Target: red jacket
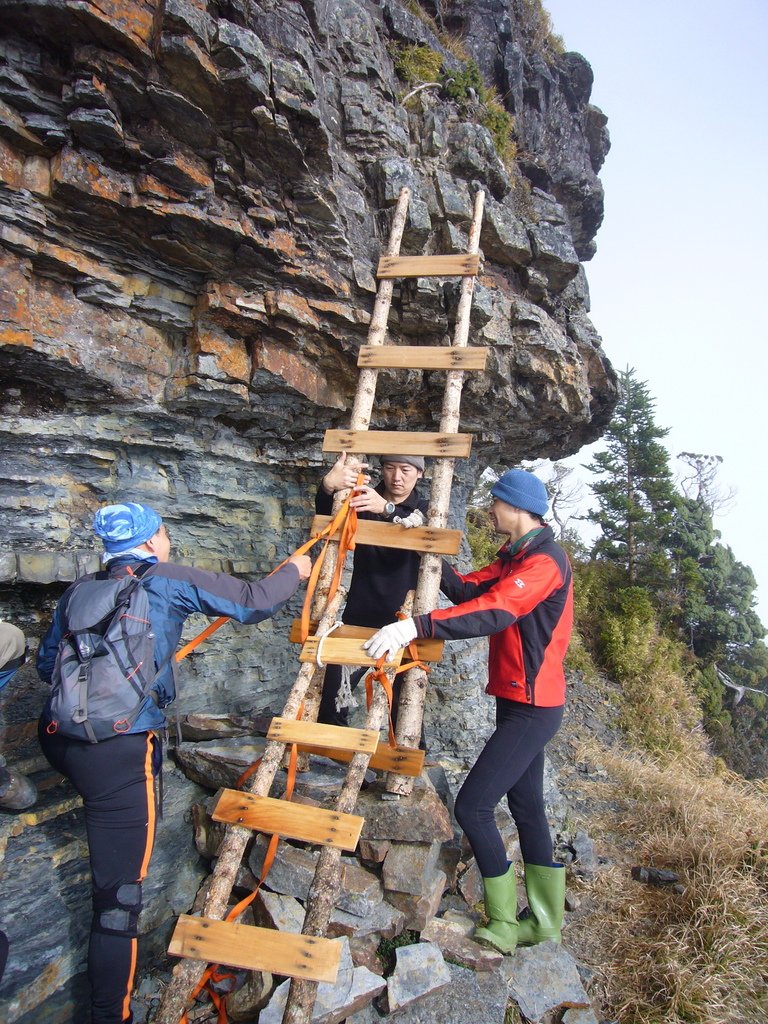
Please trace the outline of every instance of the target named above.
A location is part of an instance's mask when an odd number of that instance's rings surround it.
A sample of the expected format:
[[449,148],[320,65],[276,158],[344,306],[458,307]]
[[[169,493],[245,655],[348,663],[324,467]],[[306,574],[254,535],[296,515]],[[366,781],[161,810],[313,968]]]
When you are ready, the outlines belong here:
[[496,561],[477,571],[462,576],[444,562],[440,589],[456,606],[414,617],[418,636],[450,640],[489,635],[489,681],[485,691],[492,695],[539,706],[559,706],[565,703],[565,681],[563,661],[571,635],[573,616],[572,571],[565,551],[555,542],[551,529],[545,527],[512,556],[507,543],[499,552]]

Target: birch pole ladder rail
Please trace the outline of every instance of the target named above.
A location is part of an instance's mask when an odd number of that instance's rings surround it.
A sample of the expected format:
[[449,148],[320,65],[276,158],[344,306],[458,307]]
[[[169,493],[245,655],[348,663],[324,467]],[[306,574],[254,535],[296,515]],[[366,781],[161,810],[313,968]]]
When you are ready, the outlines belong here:
[[[324,670],[317,665],[318,642],[336,622],[340,595],[327,599],[339,548],[331,544],[320,576],[311,613],[310,635],[301,647],[299,672],[280,716],[272,720],[261,765],[240,791],[222,790],[212,816],[227,825],[200,916],[180,916],[168,952],[181,958],[164,993],[155,1020],[156,1024],[177,1024],[208,962],[270,972],[292,978],[282,1024],[309,1024],[318,981],[335,981],[340,955],[340,942],[324,938],[341,883],[341,853],[355,848],[364,822],[353,812],[368,766],[387,772],[387,789],[405,796],[423,767],[424,752],[417,749],[423,714],[425,675],[419,668],[406,672],[401,693],[396,748],[379,741],[380,731],[387,721],[387,703],[382,687],[377,687],[363,730],[317,724],[316,717]],[[403,188],[395,208],[387,248],[377,270],[379,283],[366,345],[360,349],[358,382],[348,431],[327,430],[322,450],[377,454],[418,454],[435,459],[428,524],[411,531],[394,524],[361,521],[356,542],[406,548],[423,553],[414,603],[404,610],[409,614],[428,611],[437,605],[441,555],[458,551],[461,533],[446,526],[455,458],[469,456],[472,437],[458,433],[460,398],[464,372],[484,370],[486,350],[467,347],[472,291],[479,268],[479,241],[485,193],[476,193],[467,254],[402,257],[399,252],[411,191]],[[238,870],[253,830],[320,846],[320,851],[301,936],[224,921]],[[395,279],[416,276],[460,276],[459,305],[452,346],[401,346],[384,344]],[[444,369],[446,378],[439,433],[369,430],[379,369]],[[288,745],[349,764],[334,810],[324,810],[269,798],[269,791]],[[323,664],[374,664],[361,645],[375,630],[345,624],[323,639]],[[417,641],[420,660],[439,660],[443,648],[440,641]],[[403,652],[384,668],[392,682]],[[296,622],[290,639],[302,640]],[[301,703],[306,703],[302,720],[298,720]]]

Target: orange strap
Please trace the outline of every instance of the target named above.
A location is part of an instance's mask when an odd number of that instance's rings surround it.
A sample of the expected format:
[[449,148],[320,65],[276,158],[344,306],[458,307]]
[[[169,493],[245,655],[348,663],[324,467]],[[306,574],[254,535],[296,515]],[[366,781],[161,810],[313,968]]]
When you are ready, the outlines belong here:
[[[320,555],[314,564],[308,583],[301,619],[301,632],[302,644],[309,636],[309,620],[311,603],[328,546],[334,535],[341,529],[337,562],[329,593],[329,600],[335,593],[339,584],[347,552],[354,549],[354,537],[357,526],[357,512],[349,506],[354,489],[352,488],[331,521],[274,568],[268,575],[272,575],[285,565],[293,557],[304,554],[320,541],[327,538]],[[175,659],[177,663],[181,661],[227,622],[231,617],[221,615],[175,653]],[[360,485],[364,479],[364,475],[360,472],[356,485]]]

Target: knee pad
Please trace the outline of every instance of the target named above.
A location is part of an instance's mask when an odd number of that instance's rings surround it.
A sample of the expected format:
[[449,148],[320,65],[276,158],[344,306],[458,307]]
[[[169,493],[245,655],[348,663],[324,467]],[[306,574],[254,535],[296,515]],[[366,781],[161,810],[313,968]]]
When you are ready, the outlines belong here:
[[138,936],[138,920],[142,907],[142,888],[140,882],[132,882],[108,889],[94,889],[93,894],[93,916],[92,931],[110,935],[133,938]]

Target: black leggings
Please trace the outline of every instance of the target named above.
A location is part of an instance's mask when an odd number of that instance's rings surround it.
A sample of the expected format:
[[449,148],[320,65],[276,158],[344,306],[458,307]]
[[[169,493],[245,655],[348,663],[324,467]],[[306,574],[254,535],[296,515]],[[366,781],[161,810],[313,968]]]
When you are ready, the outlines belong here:
[[155,811],[154,778],[160,769],[161,751],[159,740],[149,733],[128,734],[94,744],[47,733],[41,719],[39,737],[44,754],[53,767],[68,778],[83,799],[92,879],[93,914],[88,955],[88,975],[91,987],[92,1024],[129,1024],[132,1020],[130,1000],[136,966],[138,918],[141,907],[141,881],[146,876],[155,836]]
[[496,727],[458,793],[455,804],[455,816],[470,842],[481,876],[488,878],[504,874],[509,867],[505,847],[495,822],[494,809],[505,794],[518,831],[522,856],[525,863],[548,866],[552,865],[552,841],[544,808],[543,789],[544,748],[560,727],[563,714],[563,707],[537,707],[496,697]]

